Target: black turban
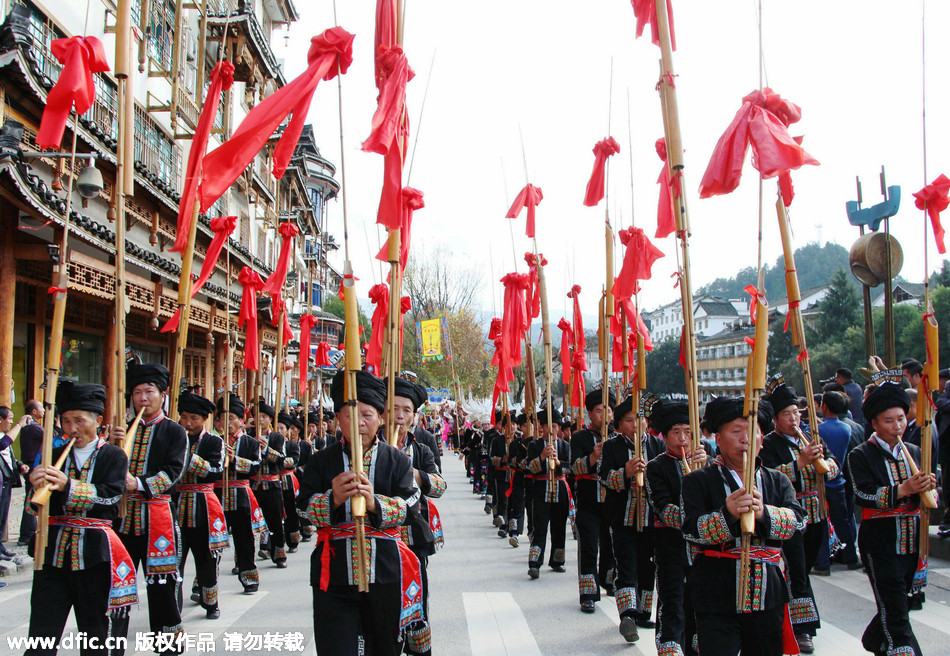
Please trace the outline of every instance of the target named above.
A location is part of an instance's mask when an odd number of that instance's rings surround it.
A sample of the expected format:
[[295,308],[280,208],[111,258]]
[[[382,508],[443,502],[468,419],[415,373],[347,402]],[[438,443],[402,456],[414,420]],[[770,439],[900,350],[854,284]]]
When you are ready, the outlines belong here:
[[189,392],[184,392],[179,396],[178,403],[178,408],[179,412],[186,412],[207,417],[215,411],[215,404],[209,400],[199,395]]
[[763,435],[767,435],[774,431],[774,409],[770,402],[766,400],[760,400],[758,407],[758,421],[760,429]]
[[619,403],[614,410],[614,417],[617,424],[621,421],[626,414],[638,411],[638,408],[634,408],[633,400],[633,395],[629,395]]
[[291,424],[292,426],[297,428],[299,432],[300,431],[303,431],[303,423],[297,418],[292,416],[291,420]]
[[[539,425],[546,425],[548,416],[546,407],[537,412],[537,419]],[[560,412],[556,409],[552,408],[552,423],[556,424],[560,424],[561,420]]]
[[888,382],[884,382],[872,391],[862,405],[862,411],[865,418],[869,422],[876,418],[878,414],[894,407],[899,407],[903,409],[905,413],[909,410],[909,399],[905,390],[897,384]]
[[[602,404],[603,398],[603,392],[601,388],[588,392],[585,397],[585,406],[588,412],[590,412],[598,405]],[[608,403],[611,408],[615,407],[616,403],[616,396],[612,390],[608,390]]]
[[731,397],[721,396],[713,399],[707,404],[704,419],[711,433],[718,433],[722,425],[743,417],[744,417],[743,409],[744,401],[743,397]]
[[334,412],[328,408],[324,408],[323,413],[323,419],[328,422],[333,420],[335,416]]
[[78,384],[67,380],[58,384],[55,403],[57,411],[61,414],[68,411],[75,410],[90,411],[100,416],[104,413],[106,397],[106,390],[104,386],[95,384]]
[[276,422],[276,418],[277,414],[274,408],[265,402],[261,400],[258,405],[258,410],[259,414],[267,415],[271,417],[272,421]]
[[775,388],[768,396],[764,397],[771,405],[774,412],[779,413],[790,406],[795,405],[797,408],[798,402],[798,397],[794,389],[786,383],[782,383]]
[[320,424],[320,413],[317,411],[310,411],[307,415],[307,420],[308,424]]
[[230,395],[228,408],[224,409],[224,397],[219,397],[216,404],[216,417],[227,412],[233,414],[242,419],[244,418],[246,409],[244,403],[237,394],[231,393]]
[[499,423],[503,421],[505,414],[504,410],[498,409],[494,411],[494,423]]
[[653,412],[651,418],[659,432],[665,435],[674,425],[681,424],[689,424],[689,408],[687,403],[679,402],[666,402],[660,401],[654,405]]
[[126,381],[127,389],[131,392],[137,385],[148,383],[152,383],[156,385],[160,391],[164,392],[168,389],[170,380],[170,374],[167,368],[162,365],[154,363],[143,363],[141,364],[132,364],[127,368],[126,377]]
[[399,377],[396,377],[394,383],[394,395],[408,399],[412,401],[414,411],[417,411],[428,399],[428,395],[426,391],[422,386]]
[[293,417],[289,414],[284,412],[279,412],[277,416],[277,423],[282,423],[288,428],[293,425],[294,421]]
[[[385,410],[387,389],[384,382],[369,372],[363,371],[356,371],[356,395],[359,402],[372,406],[381,413]],[[331,395],[334,405],[334,410],[338,412],[345,407],[344,392],[344,382],[347,375],[346,370],[341,370],[334,377],[331,387]]]
[[523,426],[527,424],[527,415],[523,412],[516,416],[515,420],[515,424],[519,426]]

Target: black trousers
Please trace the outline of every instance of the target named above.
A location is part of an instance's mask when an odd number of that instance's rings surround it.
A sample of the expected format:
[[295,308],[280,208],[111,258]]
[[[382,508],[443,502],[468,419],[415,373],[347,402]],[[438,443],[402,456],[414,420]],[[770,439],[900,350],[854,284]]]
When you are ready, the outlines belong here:
[[[37,516],[27,512],[29,504],[25,503],[22,512],[18,542],[30,544],[35,534],[37,525]],[[23,481],[24,493],[28,499],[33,489],[28,477],[24,476]]]
[[858,562],[856,547],[856,536],[853,531],[853,516],[848,516],[848,508],[845,496],[845,486],[834,488],[826,486],[826,497],[829,507],[829,518],[833,525],[838,538],[844,546],[837,556],[843,562],[847,564]]
[[301,527],[299,517],[296,511],[295,498],[293,488],[282,490],[282,495],[284,514],[284,518],[283,522],[286,546],[296,548],[300,542],[301,534]]
[[236,564],[238,568],[240,581],[245,589],[250,585],[259,584],[257,568],[255,562],[255,544],[254,535],[251,528],[250,509],[236,509],[225,513],[233,542]]
[[510,536],[517,536],[523,533],[524,529],[525,503],[525,490],[522,473],[516,472],[514,475],[514,482],[511,488],[511,495],[507,499],[507,529]]
[[370,584],[368,593],[359,593],[354,585],[330,585],[327,591],[321,591],[317,585],[313,587],[314,632],[316,651],[319,656],[397,656],[401,649],[399,638],[400,584]]
[[[128,616],[112,619],[108,613],[108,601],[111,584],[110,563],[102,563],[86,570],[72,571],[68,564],[62,568],[54,567],[47,563],[42,570],[34,572],[31,597],[31,610],[29,628],[29,637],[50,637],[58,640],[62,637],[70,611],[74,611],[78,630],[86,634],[87,646],[79,651],[83,656],[94,654],[118,654],[122,651],[105,649],[106,638],[126,638],[128,629]],[[27,656],[56,655],[56,649],[34,649],[26,652]],[[94,638],[99,648],[91,649],[87,644]]]
[[827,519],[817,524],[809,524],[804,533],[797,533],[790,539],[784,542],[782,548],[788,569],[788,575],[792,598],[789,605],[793,630],[797,633],[815,634],[820,625],[817,607],[810,581],[809,572],[817,560],[821,539],[828,539]]
[[668,528],[656,528],[655,539],[656,584],[658,596],[658,602],[656,640],[659,648],[678,643],[684,654],[691,656],[696,653],[692,646],[696,632],[695,617],[690,598],[685,592],[685,581],[688,568],[686,554],[687,546],[680,531]]
[[[171,633],[181,630],[182,626],[179,587],[182,583],[171,575],[157,580],[146,580],[146,591],[148,602],[149,622],[150,630],[155,633]],[[140,562],[144,573],[144,565],[148,549],[148,531],[146,526],[143,535],[135,535],[119,533],[119,537],[126,548],[133,562],[133,567],[138,571]],[[180,537],[176,536],[180,549]]]
[[655,546],[655,527],[644,527],[642,531],[637,534],[637,580],[638,608],[636,616],[642,619],[649,619],[652,614],[654,591],[656,579]]
[[654,557],[654,528],[645,528],[639,532],[633,527],[613,523],[611,529],[616,567],[615,593],[619,615],[648,620],[652,613],[652,603],[656,572]]
[[527,520],[527,534],[532,535],[534,531],[534,518],[533,514],[534,496],[534,487],[536,483],[533,478],[529,479],[525,477],[524,484],[524,503]]
[[[496,518],[500,516],[503,520],[506,516],[509,499],[506,495],[508,488],[508,481],[506,480],[509,470],[495,470],[492,489],[494,505],[493,516]],[[506,524],[503,524],[502,528],[506,528]]]
[[600,588],[613,583],[611,572],[614,566],[613,551],[609,528],[604,516],[604,508],[602,503],[585,504],[577,505],[575,521],[577,530],[578,551],[579,601],[591,600],[596,602],[600,600]]
[[746,656],[781,656],[783,651],[782,646],[782,627],[784,607],[780,606],[774,609],[746,613],[728,614],[695,612],[699,651],[704,656],[736,656],[741,653]]
[[900,647],[910,647],[917,656],[922,653],[909,619],[907,602],[918,560],[918,554],[898,555],[892,552],[874,553],[862,550],[861,556],[869,577],[877,608],[877,613],[868,625],[862,637],[862,645],[870,652],[883,655]]
[[548,529],[550,528],[551,540],[551,554],[547,564],[552,567],[564,565],[566,558],[565,548],[566,540],[566,527],[569,511],[569,505],[565,491],[562,487],[559,496],[561,500],[555,503],[548,503],[536,497],[533,502],[534,525],[529,553],[529,568],[539,568],[544,559]]
[[276,563],[286,561],[285,542],[283,523],[283,498],[281,489],[273,487],[269,489],[258,488],[254,493],[265,519],[268,529],[268,536],[267,545],[272,561]]
[[217,582],[219,557],[210,552],[208,529],[206,523],[194,528],[181,527],[182,543],[179,565],[179,571],[183,575],[189,552],[194,555],[196,577],[202,606],[207,610],[217,608]]

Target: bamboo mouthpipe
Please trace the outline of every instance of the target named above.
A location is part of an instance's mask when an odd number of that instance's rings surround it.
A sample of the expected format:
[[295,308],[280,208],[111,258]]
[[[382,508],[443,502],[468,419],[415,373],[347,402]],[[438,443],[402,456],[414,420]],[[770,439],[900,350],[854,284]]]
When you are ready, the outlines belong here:
[[139,411],[132,423],[131,423],[123,441],[122,447],[127,457],[131,457],[135,436],[139,423],[141,422],[145,407],[143,406]]
[[[819,456],[813,463],[813,468],[817,474],[822,475],[829,473],[830,468],[827,462],[823,456]],[[796,426],[796,432],[800,441],[803,446],[810,446],[811,442],[803,432]]]
[[[919,493],[922,508],[934,509],[938,507],[935,490],[928,490]],[[904,456],[907,461],[911,471],[912,475],[917,475],[920,471],[902,439],[898,436],[898,443]]]
[[[41,507],[47,503],[52,492],[52,483],[46,481],[42,487],[38,489],[31,499],[31,503]],[[61,471],[64,464],[75,443],[74,437],[67,445],[53,466],[54,469]]]

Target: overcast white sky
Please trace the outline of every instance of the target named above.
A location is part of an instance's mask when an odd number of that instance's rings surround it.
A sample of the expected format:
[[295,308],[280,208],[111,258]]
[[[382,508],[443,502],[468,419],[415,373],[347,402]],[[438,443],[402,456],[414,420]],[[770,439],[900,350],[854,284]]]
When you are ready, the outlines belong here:
[[[406,0],[405,49],[417,76],[408,89],[413,135],[420,134],[410,185],[424,191],[427,206],[415,215],[411,258],[442,244],[467,264],[480,266],[486,283],[482,309],[501,311],[499,278],[515,266],[506,209],[525,181],[519,130],[523,131],[529,181],[543,189],[544,199],[538,210],[538,245],[549,260],[548,283],[553,323],[565,310],[567,288],[580,283],[584,314],[593,314],[604,279],[603,206],[586,209],[581,202],[593,162],[592,146],[608,134],[610,71],[613,60],[613,99],[610,132],[623,148],[610,162],[609,207],[615,229],[629,225],[633,208],[637,224],[652,236],[656,226],[657,178],[661,165],[653,144],[663,134],[657,93],[659,51],[647,37],[633,40],[635,21],[629,0],[481,0]],[[891,228],[905,250],[904,276],[915,281],[923,278],[923,213],[914,208],[912,194],[924,185],[922,126],[922,0],[801,0],[765,3],[763,29],[767,85],[803,108],[803,119],[790,133],[805,136],[805,148],[823,164],[793,173],[797,195],[790,211],[796,243],[834,241],[849,248],[859,232],[846,221],[845,202],[856,198],[854,175],[863,178],[865,204],[880,202],[878,171],[886,165],[888,185],[901,185],[904,202]],[[740,189],[728,196],[699,201],[697,189],[714,145],[739,108],[742,97],[758,86],[758,42],[754,0],[673,0],[678,51],[674,55],[686,165],[685,177],[692,228],[693,288],[756,263],[757,173],[747,161]],[[382,176],[382,156],[360,152],[376,107],[372,60],[375,1],[338,0],[339,24],[356,35],[353,64],[342,83],[351,251],[362,299],[380,271],[371,256],[379,249],[375,219]],[[950,169],[947,122],[950,3],[927,1],[927,182]],[[297,1],[303,19],[291,27],[286,47],[276,46],[289,78],[304,69],[309,37],[333,25],[332,3]],[[339,166],[340,153],[336,81],[319,86],[310,114],[322,154]],[[653,279],[644,283],[640,303],[646,310],[679,297],[670,277],[676,266],[673,237],[656,243],[668,255],[655,264]],[[773,263],[782,250],[774,213],[775,181],[765,181],[765,261]],[[522,217],[513,224],[518,268],[525,271],[522,255],[529,247]],[[330,204],[329,228],[342,242],[342,203]],[[423,120],[418,119],[433,52],[436,61]],[[941,264],[928,229],[931,270]],[[784,289],[767,291],[772,298],[784,297]],[[633,135],[628,137],[628,93]],[[633,195],[630,171],[630,141],[633,153]]]

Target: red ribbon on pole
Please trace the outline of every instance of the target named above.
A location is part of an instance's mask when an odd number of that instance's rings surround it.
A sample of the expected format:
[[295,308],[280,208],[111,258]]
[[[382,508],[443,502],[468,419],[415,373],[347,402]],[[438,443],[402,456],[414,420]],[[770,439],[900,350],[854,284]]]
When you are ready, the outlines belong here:
[[590,207],[598,205],[605,195],[605,168],[607,158],[620,152],[620,147],[617,141],[609,136],[595,144],[593,151],[595,158],[592,172],[586,190],[584,205]]
[[571,348],[574,339],[573,332],[571,325],[565,318],[561,318],[558,323],[558,327],[561,331],[560,358],[562,369],[562,384],[569,385],[571,378],[571,360],[572,362]]
[[582,288],[578,285],[573,285],[567,296],[573,300],[573,335],[574,339],[573,346],[572,367],[575,384],[570,403],[572,407],[582,407],[586,394],[584,372],[588,371],[588,364],[586,360],[586,337],[584,333],[583,319],[579,304],[579,295]]
[[257,318],[257,292],[263,288],[264,282],[258,273],[248,266],[244,266],[239,274],[238,281],[243,286],[242,298],[238,320],[239,327],[246,327],[246,333],[244,363],[244,369],[259,371],[259,340]]
[[280,294],[272,294],[271,315],[271,325],[277,329],[281,323],[281,318],[283,325],[283,336],[282,343],[285,347],[292,339],[292,330],[289,321],[286,303]]
[[333,365],[329,359],[330,344],[325,341],[320,341],[318,344],[315,356],[315,365],[319,367],[328,367]]
[[657,217],[658,219],[655,239],[665,238],[676,230],[674,198],[679,198],[681,194],[680,176],[672,176],[667,160],[665,137],[660,137],[655,144],[656,152],[664,163],[657,181],[660,186]]
[[504,286],[504,312],[502,322],[502,337],[505,342],[504,346],[509,357],[509,362],[512,367],[520,365],[522,361],[521,343],[530,321],[527,310],[525,297],[529,284],[529,275],[514,272],[506,275],[500,280]]
[[340,27],[334,27],[312,38],[308,58],[308,68],[301,75],[266,98],[251,110],[229,140],[206,156],[203,165],[204,175],[200,190],[201,211],[207,211],[246,169],[281,124],[292,114],[273,152],[273,175],[278,179],[282,177],[299,140],[315,90],[321,80],[331,80],[338,74],[344,74],[352,62],[352,47],[354,36]]
[[389,287],[384,283],[379,283],[369,289],[369,300],[376,305],[371,321],[372,334],[370,342],[366,346],[366,360],[367,369],[377,375],[381,370],[382,349],[384,332],[389,310]]
[[37,146],[41,148],[56,148],[60,147],[71,108],[75,105],[77,115],[85,114],[92,106],[95,98],[95,87],[93,74],[110,70],[103,45],[98,38],[78,36],[53,40],[50,47],[51,53],[63,66],[56,84],[48,93],[36,139]]
[[274,271],[268,278],[262,291],[264,293],[275,294],[280,295],[285,284],[292,244],[293,237],[299,234],[299,229],[296,224],[290,221],[285,221],[279,225],[278,232],[282,238],[282,242],[277,265]]
[[312,329],[317,320],[315,316],[309,313],[304,313],[300,318],[300,346],[298,358],[299,370],[299,387],[301,398],[305,396],[308,384],[309,361],[312,333]]
[[543,195],[541,189],[529,183],[519,193],[506,215],[507,219],[514,219],[518,217],[522,209],[527,207],[526,237],[535,238],[535,225],[536,207],[543,200]]
[[626,247],[622,268],[613,285],[612,292],[616,298],[628,298],[635,293],[638,280],[652,278],[652,265],[659,258],[665,255],[652,244],[640,228],[632,227],[619,231],[620,240]]
[[[700,199],[730,193],[738,187],[746,152],[750,144],[753,152],[752,165],[766,179],[787,173],[804,165],[819,165],[818,161],[806,152],[797,140],[789,135],[788,126],[801,120],[801,111],[798,106],[783,98],[767,87],[761,91],[754,91],[743,98],[743,103],[732,122],[717,143],[700,185]],[[790,177],[786,176],[782,182],[783,199],[786,205],[791,204],[792,196]]]
[[210,135],[223,93],[231,87],[233,82],[234,65],[227,61],[219,61],[211,73],[209,88],[193,138],[185,173],[182,195],[179,203],[176,240],[170,251],[184,252],[189,235],[194,203],[198,193],[198,188],[202,173],[202,165]]
[[916,207],[926,211],[931,221],[938,252],[943,255],[947,252],[944,242],[945,231],[941,224],[940,213],[950,205],[948,198],[950,191],[950,178],[941,173],[933,182],[914,194]]
[[526,252],[524,258],[529,268],[528,275],[528,286],[526,292],[526,301],[529,305],[529,320],[539,317],[541,309],[540,286],[537,263],[537,258],[539,258],[542,266],[547,265],[547,261],[541,253],[536,257],[532,252]]
[[[657,20],[657,9],[656,0],[631,0],[633,12],[637,20],[636,31],[636,38],[641,37],[647,23],[651,24],[652,36],[652,44],[660,46],[659,35],[659,28]],[[670,33],[671,47],[675,52],[676,48],[671,0],[666,0],[666,7],[668,18],[668,22]]]
[[[425,207],[422,192],[410,187],[403,187],[402,192],[402,217],[400,227],[400,266],[404,270],[408,259],[411,237],[411,226],[415,211]],[[383,245],[375,258],[383,262],[388,262],[388,246]]]
[[[211,220],[211,229],[216,233],[208,249],[198,279],[192,283],[190,295],[192,298],[199,292],[210,277],[213,271],[225,242],[235,229],[237,219],[236,215],[227,217],[216,217]],[[180,306],[162,328],[161,333],[178,331],[181,309]]]

